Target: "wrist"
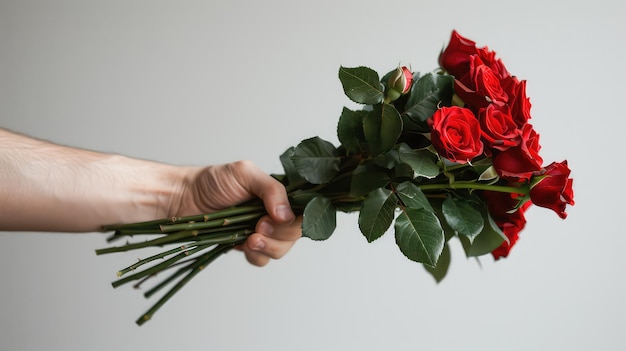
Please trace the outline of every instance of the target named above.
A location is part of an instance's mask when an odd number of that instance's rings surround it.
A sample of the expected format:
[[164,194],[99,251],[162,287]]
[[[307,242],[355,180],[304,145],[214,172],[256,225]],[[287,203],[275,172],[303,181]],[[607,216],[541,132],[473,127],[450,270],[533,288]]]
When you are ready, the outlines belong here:
[[112,198],[103,201],[109,203],[114,211],[111,215],[108,223],[100,224],[137,222],[161,218],[165,218],[178,215],[183,194],[188,191],[191,175],[195,168],[178,166],[130,158],[118,155],[111,155],[103,162],[102,166],[109,171],[116,180],[112,185],[122,185],[113,190]]

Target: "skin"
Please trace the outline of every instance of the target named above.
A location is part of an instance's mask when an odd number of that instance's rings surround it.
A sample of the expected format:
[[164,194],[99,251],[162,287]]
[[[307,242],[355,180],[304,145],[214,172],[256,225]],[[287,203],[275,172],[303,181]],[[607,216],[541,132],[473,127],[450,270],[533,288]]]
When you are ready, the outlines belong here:
[[284,186],[249,161],[243,161],[203,167],[175,166],[156,162],[68,147],[1,129],[0,131],[0,231],[95,232],[104,224],[125,223],[211,212],[232,206],[256,197],[262,200],[269,215],[260,219],[253,234],[239,247],[251,264],[264,267],[270,260],[282,258],[301,235],[301,217],[296,217],[291,210]]

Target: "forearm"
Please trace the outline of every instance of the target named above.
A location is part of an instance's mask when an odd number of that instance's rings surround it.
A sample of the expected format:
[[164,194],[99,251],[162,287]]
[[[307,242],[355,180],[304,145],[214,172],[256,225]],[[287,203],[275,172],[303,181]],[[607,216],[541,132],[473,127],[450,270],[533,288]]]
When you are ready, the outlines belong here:
[[79,232],[98,231],[103,224],[140,221],[169,216],[178,201],[190,169],[130,158],[118,155],[112,155],[61,146],[19,135],[0,129],[0,230],[17,230]]

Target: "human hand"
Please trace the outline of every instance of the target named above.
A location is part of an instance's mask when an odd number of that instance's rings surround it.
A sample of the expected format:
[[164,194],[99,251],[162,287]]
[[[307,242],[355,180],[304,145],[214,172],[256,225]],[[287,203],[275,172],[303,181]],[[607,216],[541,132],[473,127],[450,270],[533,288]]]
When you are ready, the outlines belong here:
[[301,217],[296,217],[291,209],[284,186],[274,178],[264,172],[250,161],[240,161],[231,163],[191,169],[181,192],[180,204],[172,215],[187,215],[211,212],[233,206],[256,197],[261,199],[269,215],[261,218],[256,225],[255,232],[238,248],[242,250],[250,263],[259,266],[264,266],[272,259],[278,259],[284,256],[291,248],[297,239],[301,237]]

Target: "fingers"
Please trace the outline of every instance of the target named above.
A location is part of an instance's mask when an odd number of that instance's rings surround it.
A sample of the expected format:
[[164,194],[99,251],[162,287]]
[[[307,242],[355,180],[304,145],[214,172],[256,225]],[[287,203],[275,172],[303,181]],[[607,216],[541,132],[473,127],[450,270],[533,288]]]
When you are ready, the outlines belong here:
[[280,259],[288,252],[295,243],[295,241],[301,237],[301,226],[302,218],[298,217],[292,222],[288,224],[275,224],[270,217],[264,217],[258,223],[256,229],[257,232],[251,235],[240,248],[245,252],[247,260],[253,265],[262,266],[266,265],[271,259]]
[[241,183],[250,193],[255,195],[262,200],[267,211],[273,221],[278,224],[288,224],[294,222],[295,215],[291,209],[285,188],[281,183],[269,175],[262,171],[255,165],[248,161],[241,161],[234,163],[238,173],[242,175]]
[[249,262],[258,266],[264,266],[272,259],[278,259],[284,256],[301,236],[301,226],[302,218],[295,215],[291,208],[285,187],[277,180],[263,171],[250,161],[239,161],[205,169],[204,188],[200,188],[199,194],[210,194],[210,199],[204,200],[201,196],[197,202],[204,204],[203,208],[210,208],[219,209],[234,205],[253,197],[261,199],[268,214],[257,223],[254,233],[242,244],[238,245],[238,249],[243,250]]

